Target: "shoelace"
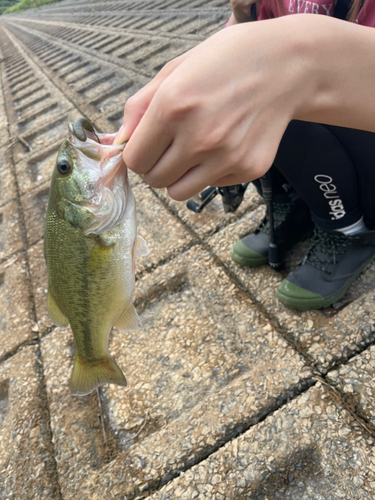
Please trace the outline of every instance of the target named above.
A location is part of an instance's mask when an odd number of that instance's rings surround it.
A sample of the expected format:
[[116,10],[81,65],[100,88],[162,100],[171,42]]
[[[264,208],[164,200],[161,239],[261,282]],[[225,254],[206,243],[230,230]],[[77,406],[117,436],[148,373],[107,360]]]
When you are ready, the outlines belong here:
[[[308,263],[320,270],[328,274],[332,272],[326,268],[331,264],[335,265],[337,262],[337,256],[345,253],[347,247],[350,246],[357,237],[355,236],[348,236],[339,232],[329,233],[316,226],[315,227],[313,237],[309,248],[306,255],[302,261],[301,265]],[[321,256],[317,255],[318,252],[324,254],[325,258],[321,258]]]
[[[285,221],[287,215],[292,209],[293,203],[274,203],[273,206],[274,225],[276,229],[281,223]],[[270,227],[268,215],[266,215],[260,224],[257,230],[266,234],[270,234]]]

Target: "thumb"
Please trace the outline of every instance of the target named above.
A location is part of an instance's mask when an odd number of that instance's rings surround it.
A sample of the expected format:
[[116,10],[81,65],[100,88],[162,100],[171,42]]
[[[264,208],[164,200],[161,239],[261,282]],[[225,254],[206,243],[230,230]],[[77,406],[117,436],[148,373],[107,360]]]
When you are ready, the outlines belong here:
[[113,144],[121,144],[129,140],[134,131],[138,125],[150,104],[155,94],[161,85],[166,79],[183,61],[186,57],[188,53],[185,53],[165,65],[155,78],[139,91],[127,100],[125,104],[123,121],[122,125],[116,135]]

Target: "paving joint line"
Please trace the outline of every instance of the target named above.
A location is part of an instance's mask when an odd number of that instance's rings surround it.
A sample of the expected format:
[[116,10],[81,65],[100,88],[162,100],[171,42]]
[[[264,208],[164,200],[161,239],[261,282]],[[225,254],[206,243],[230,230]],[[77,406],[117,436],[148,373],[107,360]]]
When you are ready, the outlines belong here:
[[13,349],[9,351],[1,357],[0,358],[0,365],[2,364],[26,348],[30,346],[37,345],[39,341],[39,337],[36,333],[35,337],[30,340],[23,342],[19,344]]
[[228,444],[244,434],[254,427],[261,423],[276,412],[280,410],[293,401],[301,396],[317,384],[319,382],[312,377],[309,379],[312,383],[306,383],[305,388],[300,391],[295,393],[293,397],[287,398],[283,401],[276,403],[271,410],[260,416],[259,419],[253,417],[256,421],[256,422],[244,425],[241,431],[232,430],[226,440],[222,441],[215,446],[211,446],[206,453],[202,452],[193,463],[188,464],[172,471],[168,474],[167,479],[162,478],[158,481],[155,480],[153,483],[148,483],[150,486],[145,496],[139,496],[134,499],[135,500],[148,497],[155,493],[180,476],[181,474],[186,472],[205,461],[212,455],[216,453]]
[[[369,343],[362,349],[354,353],[341,363],[335,363],[328,369],[326,374],[322,374],[315,365],[314,361],[305,351],[302,347],[295,343],[286,329],[279,324],[278,320],[271,315],[261,303],[260,301],[256,299],[250,291],[246,289],[234,273],[221,260],[213,251],[211,247],[189,226],[179,216],[153,189],[155,195],[173,215],[193,233],[197,239],[197,244],[201,244],[210,254],[213,258],[224,270],[227,275],[246,298],[249,301],[256,307],[261,314],[284,339],[292,349],[298,353],[304,360],[306,364],[311,370],[314,378],[330,388],[331,394],[335,396],[336,400],[339,401],[341,406],[346,409],[359,424],[371,437],[375,439],[375,428],[370,427],[364,418],[356,413],[348,404],[345,399],[335,387],[326,380],[326,375],[349,362],[353,358],[361,354],[375,344],[375,340]],[[223,228],[219,228],[214,234],[220,231]]]
[[[19,254],[23,254],[26,253],[27,249],[23,247],[22,249],[19,249],[11,253],[5,257],[1,258],[0,259],[0,265],[4,264],[5,263],[9,260],[10,260]],[[17,203],[17,197],[10,201],[12,201]],[[1,209],[3,207],[0,207],[0,211]]]
[[[16,201],[16,197],[13,197],[5,201],[0,204],[0,210],[1,210],[8,204],[12,202]],[[0,260],[0,263],[4,262]],[[0,176],[2,173],[3,172],[0,172]]]
[[[332,399],[333,399],[342,406],[345,410],[349,412],[350,414],[374,442],[375,445],[375,426],[370,423],[369,420],[362,415],[357,413],[352,404],[348,401],[348,397],[339,389],[327,381],[325,375],[324,377],[319,374],[314,374],[313,376],[317,381],[322,383],[327,388],[331,395]],[[335,370],[330,370],[327,374],[329,373]],[[366,349],[359,354],[362,354]],[[344,366],[345,364],[340,366]]]
[[[152,189],[152,191],[157,198],[162,202],[167,210],[186,227],[197,240],[197,244],[201,244],[204,249],[208,251],[213,258],[220,266],[231,280],[236,286],[243,296],[255,306],[261,314],[263,318],[267,320],[276,331],[281,334],[284,339],[297,353],[301,355],[311,370],[317,370],[310,356],[297,344],[291,339],[288,333],[271,314],[270,315],[260,301],[256,299],[253,295],[240,281],[237,277],[214,252],[210,246],[204,241],[202,237],[197,234],[178,214],[173,208],[168,205],[164,199],[159,196],[156,190]],[[223,227],[217,228],[210,236],[216,234],[229,225],[229,221],[228,224]]]
[[[249,422],[244,423],[239,431],[239,423],[233,428],[228,428],[222,438],[214,445],[207,445],[206,450],[201,451],[194,461],[187,459],[187,463],[175,469],[168,472],[162,477],[147,483],[148,487],[147,491],[141,491],[137,486],[133,490],[130,499],[134,500],[138,500],[149,497],[171,482],[185,472],[205,461],[212,455],[240,436],[244,434],[253,427],[259,424],[294,400],[302,395],[317,384],[318,381],[312,377],[302,380],[304,386],[302,390],[298,391],[294,391],[294,397],[279,397],[269,410],[262,411],[260,409],[258,414],[252,416]],[[137,444],[135,444],[120,456],[124,456]]]
[[356,414],[351,407],[345,400],[337,389],[330,384],[322,377],[313,374],[312,378],[310,379],[312,383],[306,385],[306,388],[295,394],[292,398],[288,398],[283,402],[276,406],[266,414],[260,417],[258,421],[247,426],[240,432],[236,433],[229,437],[229,439],[216,447],[211,448],[209,453],[201,455],[194,463],[189,466],[180,468],[168,476],[168,481],[164,482],[160,481],[160,484],[147,492],[146,496],[138,496],[135,500],[148,497],[155,493],[184,473],[208,459],[209,457],[217,452],[229,443],[264,421],[275,413],[283,408],[287,405],[301,396],[313,387],[319,382],[326,387],[332,401],[348,412],[359,425],[366,437],[372,441],[371,445],[375,445],[375,429],[371,426],[361,417]]

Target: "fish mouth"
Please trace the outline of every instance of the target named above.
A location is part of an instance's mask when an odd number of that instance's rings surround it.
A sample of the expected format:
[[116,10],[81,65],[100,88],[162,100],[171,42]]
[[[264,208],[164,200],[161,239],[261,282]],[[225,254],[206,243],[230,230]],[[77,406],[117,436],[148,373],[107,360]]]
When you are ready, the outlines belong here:
[[106,186],[110,187],[111,183],[121,168],[126,172],[126,168],[122,158],[122,153],[125,147],[126,143],[118,145],[113,144],[116,134],[102,134],[96,132],[91,122],[85,118],[81,118],[73,122],[69,122],[69,132],[68,141],[76,153],[78,165],[82,164],[83,167],[92,170],[96,170],[99,175],[101,182]]
[[127,216],[127,207],[132,205],[126,165],[123,160],[122,155],[125,145],[113,145],[116,134],[105,134],[97,133],[91,123],[85,119],[80,119],[69,124],[69,131],[67,140],[76,171],[76,182],[82,195],[79,201],[74,200],[74,208],[87,212],[91,218],[85,227],[81,227],[85,235],[102,233],[111,230],[123,221]]

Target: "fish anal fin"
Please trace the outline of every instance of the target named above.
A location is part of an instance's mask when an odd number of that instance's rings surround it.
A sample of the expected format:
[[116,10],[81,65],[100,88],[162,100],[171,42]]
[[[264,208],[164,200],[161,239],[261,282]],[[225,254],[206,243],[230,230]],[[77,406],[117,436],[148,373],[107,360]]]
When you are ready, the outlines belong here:
[[114,324],[115,327],[124,332],[131,332],[138,331],[141,327],[141,321],[137,313],[133,304],[128,304],[125,308],[121,314]]
[[49,314],[51,319],[54,324],[61,327],[65,327],[69,325],[69,321],[66,317],[61,311],[50,289],[48,289],[47,306]]
[[149,254],[149,250],[146,241],[142,237],[138,235],[136,238],[134,245],[134,257],[136,258],[146,256]]
[[93,361],[86,360],[77,355],[76,356],[70,384],[71,391],[73,395],[83,396],[90,393],[100,386],[109,383],[116,384],[122,386],[126,386],[127,382],[124,375],[113,358],[109,355],[108,355],[101,359]]

